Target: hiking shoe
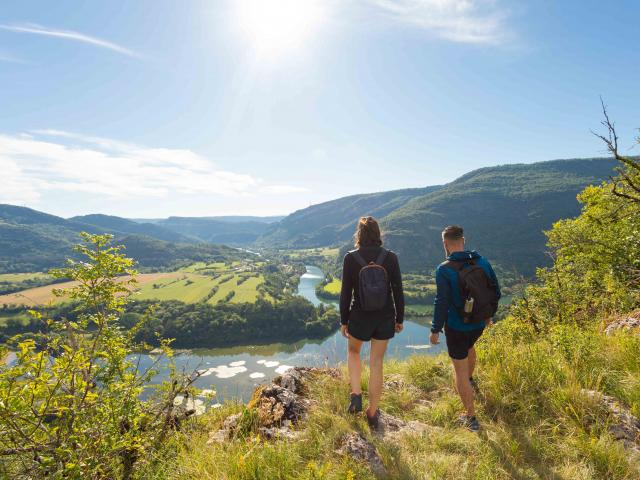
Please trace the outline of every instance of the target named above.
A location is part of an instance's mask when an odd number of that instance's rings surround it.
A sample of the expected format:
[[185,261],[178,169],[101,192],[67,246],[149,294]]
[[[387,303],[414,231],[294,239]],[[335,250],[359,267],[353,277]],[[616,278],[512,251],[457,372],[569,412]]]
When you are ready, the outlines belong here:
[[460,416],[459,421],[462,426],[473,432],[478,432],[480,429],[480,425],[478,421],[475,416],[471,416],[464,414]]
[[348,413],[352,414],[356,414],[357,413],[362,412],[362,394],[358,394],[352,393],[350,399],[350,403],[348,409]]
[[476,394],[479,394],[480,392],[478,385],[476,381],[472,376],[471,378],[470,376],[469,381],[473,389]]
[[379,427],[380,410],[378,409],[377,409],[373,416],[369,416],[368,412],[366,412],[367,421],[369,426],[371,430],[377,430]]

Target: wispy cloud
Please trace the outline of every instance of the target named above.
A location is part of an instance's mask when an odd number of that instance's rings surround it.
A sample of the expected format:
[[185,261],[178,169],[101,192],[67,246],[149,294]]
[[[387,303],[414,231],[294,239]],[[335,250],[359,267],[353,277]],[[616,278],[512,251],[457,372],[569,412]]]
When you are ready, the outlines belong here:
[[79,42],[114,51],[121,54],[132,57],[140,57],[140,55],[134,51],[112,42],[75,31],[55,29],[46,27],[37,24],[27,23],[25,24],[4,24],[0,25],[0,29],[13,32],[40,35],[65,39]]
[[0,52],[0,62],[21,63],[25,63],[24,61],[16,57],[11,54],[1,51]]
[[497,0],[366,0],[371,4],[397,20],[411,24],[429,31],[442,38],[455,42],[485,44],[500,44],[509,36],[506,25],[508,13],[504,6]]
[[29,134],[13,135],[0,134],[0,169],[3,173],[3,185],[0,191],[0,202],[24,204],[36,202],[42,195],[56,191],[123,199],[147,197],[158,198],[168,198],[172,195],[236,196],[241,197],[253,195],[257,192],[264,194],[285,194],[301,191],[297,187],[282,185],[269,185],[254,176],[223,170],[218,167],[210,160],[189,150],[147,147],[105,138],[86,136],[55,130],[37,130]]

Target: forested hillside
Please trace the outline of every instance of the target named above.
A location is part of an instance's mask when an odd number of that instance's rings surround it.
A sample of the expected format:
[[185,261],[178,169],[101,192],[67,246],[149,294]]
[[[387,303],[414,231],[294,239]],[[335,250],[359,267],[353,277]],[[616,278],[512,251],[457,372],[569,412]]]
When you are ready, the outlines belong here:
[[613,174],[616,161],[609,158],[559,160],[529,164],[513,164],[480,169],[469,173],[444,186],[347,197],[306,208],[286,217],[258,240],[259,245],[278,248],[338,245],[346,248],[360,215],[372,215],[381,220],[388,246],[399,253],[403,268],[407,270],[430,270],[441,261],[443,256],[440,237],[441,230],[446,224],[459,223],[465,227],[469,246],[480,250],[505,269],[513,269],[530,276],[536,267],[549,263],[545,253],[543,230],[550,228],[553,222],[561,218],[573,217],[580,212],[576,196],[586,185],[599,184]]
[[388,245],[399,253],[406,269],[431,269],[443,260],[440,232],[447,223],[464,225],[468,247],[479,250],[505,269],[513,269],[524,275],[533,275],[536,267],[549,264],[550,259],[546,253],[544,232],[558,219],[575,217],[581,211],[576,196],[585,186],[600,183],[612,175],[616,164],[614,159],[594,159],[560,160],[524,165],[506,165],[481,169],[465,175],[436,192],[413,200],[382,219]]
[[346,241],[352,236],[356,219],[365,214],[382,218],[391,212],[405,204],[410,200],[438,190],[439,186],[422,188],[397,190],[393,191],[349,196],[316,205],[297,211],[286,217],[281,221],[271,226],[269,230],[257,240],[256,244],[266,248],[309,248],[333,245],[337,245]]
[[[196,244],[176,243],[166,241],[146,235],[132,234],[105,227],[65,219],[26,208],[9,205],[0,205],[0,273],[41,271],[63,265],[68,257],[73,255],[72,247],[76,244],[80,232],[113,234],[118,242],[126,246],[128,254],[135,257],[141,267],[152,268],[168,268],[198,261],[226,260],[243,255],[235,249],[217,245],[200,243]],[[118,219],[117,223],[126,224],[126,219]]]

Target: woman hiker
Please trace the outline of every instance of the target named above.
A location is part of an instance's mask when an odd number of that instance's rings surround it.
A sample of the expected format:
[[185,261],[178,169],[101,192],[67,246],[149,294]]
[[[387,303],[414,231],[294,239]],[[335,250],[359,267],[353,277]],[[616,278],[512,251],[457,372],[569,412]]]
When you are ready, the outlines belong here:
[[369,405],[366,411],[367,420],[371,428],[377,429],[380,413],[378,408],[383,386],[383,361],[388,342],[395,334],[403,330],[404,298],[400,268],[396,254],[382,247],[382,237],[378,222],[370,216],[360,218],[354,238],[356,249],[347,253],[344,259],[340,300],[341,332],[348,340],[348,367],[351,390],[348,412],[355,414],[362,411],[361,372],[361,349],[364,342],[371,342],[370,357]]

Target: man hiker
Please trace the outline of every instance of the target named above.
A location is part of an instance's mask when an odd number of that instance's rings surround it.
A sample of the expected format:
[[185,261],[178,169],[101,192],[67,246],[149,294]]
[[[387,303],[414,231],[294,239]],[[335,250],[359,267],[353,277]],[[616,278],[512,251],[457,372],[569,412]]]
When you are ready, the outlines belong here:
[[485,328],[492,325],[501,294],[497,278],[489,262],[475,251],[466,251],[462,226],[446,226],[442,234],[442,238],[447,260],[436,268],[437,292],[430,341],[434,345],[439,343],[439,334],[444,328],[448,352],[454,366],[456,387],[466,411],[460,418],[461,424],[472,431],[479,431],[479,424],[475,416],[474,399],[474,392],[477,388],[473,375],[476,359],[474,344],[481,336]]

